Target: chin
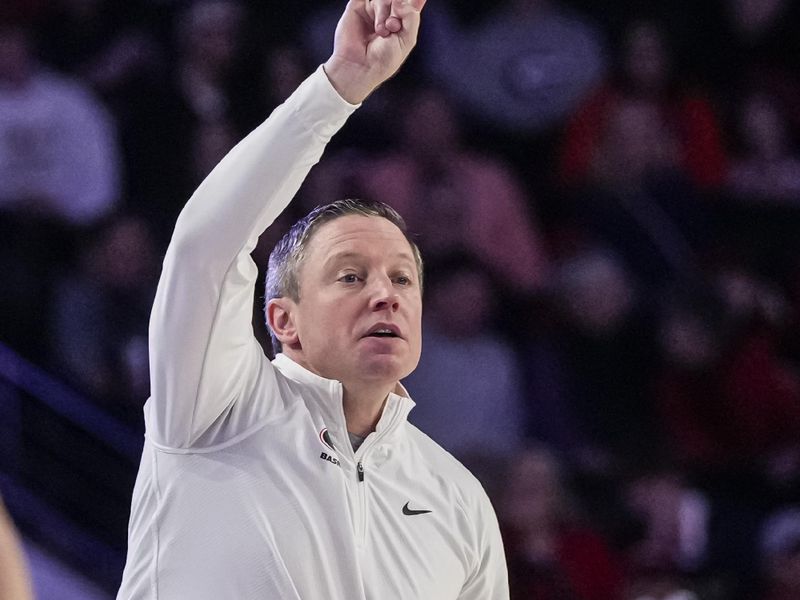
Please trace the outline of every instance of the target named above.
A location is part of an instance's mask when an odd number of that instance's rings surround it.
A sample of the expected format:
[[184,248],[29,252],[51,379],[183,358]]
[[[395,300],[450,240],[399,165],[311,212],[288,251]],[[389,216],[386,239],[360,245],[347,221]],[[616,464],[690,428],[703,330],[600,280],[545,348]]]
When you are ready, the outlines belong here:
[[400,360],[398,357],[386,355],[370,356],[364,360],[360,368],[361,374],[366,378],[373,380],[380,380],[389,383],[395,383],[407,375],[414,368],[409,368],[408,361]]

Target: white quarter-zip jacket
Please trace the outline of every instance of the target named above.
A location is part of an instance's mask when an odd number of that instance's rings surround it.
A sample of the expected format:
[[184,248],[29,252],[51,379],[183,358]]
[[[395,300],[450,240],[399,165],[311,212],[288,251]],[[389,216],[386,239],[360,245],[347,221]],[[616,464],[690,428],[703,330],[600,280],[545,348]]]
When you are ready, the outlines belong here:
[[131,600],[499,600],[509,598],[505,560],[496,516],[480,484],[464,467],[406,419],[414,403],[402,387],[388,397],[376,429],[354,453],[348,438],[342,406],[342,384],[314,375],[281,353],[270,363],[253,336],[251,320],[256,267],[250,256],[259,235],[289,203],[329,140],[356,107],[340,98],[320,68],[265,122],[231,151],[193,195],[179,218],[165,261],[150,322],[151,396],[145,406],[146,439],[132,502],[128,558],[118,599]]

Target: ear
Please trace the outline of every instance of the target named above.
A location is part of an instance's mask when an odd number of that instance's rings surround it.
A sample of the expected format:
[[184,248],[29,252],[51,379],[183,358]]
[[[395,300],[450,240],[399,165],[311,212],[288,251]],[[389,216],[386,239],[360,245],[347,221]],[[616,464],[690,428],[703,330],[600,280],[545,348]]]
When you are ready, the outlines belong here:
[[267,322],[272,331],[284,348],[297,346],[299,343],[299,337],[293,317],[293,311],[296,305],[290,298],[273,298],[267,302],[266,314]]

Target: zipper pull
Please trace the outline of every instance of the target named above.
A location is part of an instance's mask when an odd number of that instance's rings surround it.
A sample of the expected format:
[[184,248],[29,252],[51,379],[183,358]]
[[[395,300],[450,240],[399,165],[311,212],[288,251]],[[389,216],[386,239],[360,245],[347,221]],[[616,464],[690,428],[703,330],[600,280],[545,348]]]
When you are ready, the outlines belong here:
[[357,464],[357,473],[359,483],[364,481],[364,470],[363,465],[361,461],[360,460]]

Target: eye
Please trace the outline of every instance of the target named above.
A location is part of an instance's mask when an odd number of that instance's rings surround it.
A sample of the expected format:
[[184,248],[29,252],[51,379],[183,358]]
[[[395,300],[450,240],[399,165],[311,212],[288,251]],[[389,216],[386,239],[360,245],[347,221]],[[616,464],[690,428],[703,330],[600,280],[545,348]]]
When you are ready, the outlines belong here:
[[338,281],[345,283],[356,283],[361,279],[354,273],[348,273],[341,276]]
[[407,286],[412,284],[412,282],[411,278],[405,275],[402,275],[395,277],[395,283],[396,283],[403,286]]

